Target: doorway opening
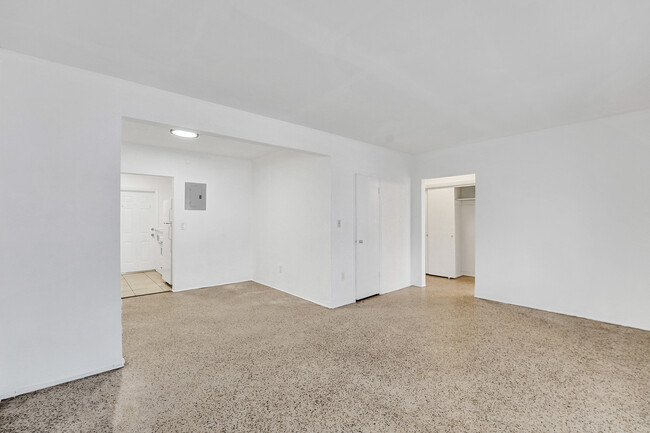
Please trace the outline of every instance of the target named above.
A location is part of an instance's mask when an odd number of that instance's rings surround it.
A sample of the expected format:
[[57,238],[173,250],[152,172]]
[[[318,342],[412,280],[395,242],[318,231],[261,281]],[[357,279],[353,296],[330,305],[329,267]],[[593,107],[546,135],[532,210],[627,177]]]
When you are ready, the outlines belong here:
[[[173,273],[167,278],[164,266],[139,265],[135,270],[132,263],[124,263],[123,272],[135,272],[147,268],[155,272],[138,277],[149,285],[145,277],[159,277],[163,282],[173,284],[173,293],[252,281],[324,305],[329,305],[331,297],[331,166],[330,156],[217,134],[180,124],[162,124],[138,119],[122,118],[121,168],[124,189],[142,192],[157,190],[159,207],[157,225],[142,224],[139,235],[148,241],[161,240],[165,266],[172,260],[164,255],[173,251]],[[161,204],[163,187],[127,181],[126,176],[143,174],[146,179],[167,179],[170,192],[173,179],[173,197],[170,201],[171,212]],[[194,130],[194,138],[184,138],[171,132],[180,129],[188,133]],[[127,274],[123,278],[127,282],[136,278]],[[160,256],[160,245],[154,244]]]
[[124,298],[172,291],[172,223],[173,177],[123,173],[121,174],[120,203],[121,298]]
[[424,273],[423,280],[426,286],[441,284],[439,278],[452,279],[458,279],[465,287],[469,284],[474,285],[475,271],[475,223],[476,201],[476,186],[475,175],[467,175],[423,180],[422,184],[423,224],[423,241]]

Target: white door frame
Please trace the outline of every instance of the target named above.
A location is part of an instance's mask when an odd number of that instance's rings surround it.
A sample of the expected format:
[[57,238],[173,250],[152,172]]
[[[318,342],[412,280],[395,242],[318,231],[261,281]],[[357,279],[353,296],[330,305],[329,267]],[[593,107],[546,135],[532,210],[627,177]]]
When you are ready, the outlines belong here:
[[[175,218],[175,213],[174,209],[176,189],[175,188],[175,178],[172,176],[161,174],[146,173],[124,172],[121,171],[120,174],[147,176],[154,176],[168,178],[171,182],[171,211],[172,217],[171,219],[172,223],[170,228],[171,240],[171,280],[170,284],[174,292],[173,283],[175,273],[174,270],[174,258],[176,253],[174,240],[176,235],[176,231],[174,222]],[[122,191],[137,192],[156,192],[156,202],[158,199],[158,191],[154,189],[147,189],[126,187],[124,188],[120,187],[120,194]],[[156,207],[156,214],[158,218],[158,207]],[[120,237],[121,235],[121,225],[120,227]],[[121,256],[120,258],[120,264],[121,262]]]
[[355,172],[354,177],[354,203],[353,207],[354,215],[354,237],[353,241],[354,245],[354,253],[355,297],[355,303],[358,299],[357,257],[357,242],[358,238],[357,229],[357,181],[359,176],[371,177],[377,179],[379,186],[379,195],[378,199],[379,205],[378,225],[379,225],[378,231],[379,259],[379,283],[378,294],[381,294],[381,285],[382,277],[381,273],[382,253],[382,226],[381,207],[382,203],[381,188],[381,180],[379,176],[371,173]]
[[[458,250],[457,223],[458,218],[457,205],[455,198],[455,187],[435,187],[433,188],[426,188],[427,199],[426,204],[425,238],[426,242],[425,249],[425,275],[442,276],[449,278],[456,278],[458,267],[456,259]],[[453,269],[447,269],[441,261],[445,261],[439,257],[436,272],[431,268],[432,252],[430,248],[432,240],[438,233],[438,241],[441,243],[450,242],[448,231],[443,235],[437,232],[441,225],[439,221],[432,226],[430,225],[431,219],[430,211],[433,204],[440,203],[440,199],[446,202],[447,198],[430,197],[433,191],[439,191],[440,194],[451,194],[451,206],[453,206],[453,216],[454,220],[453,225],[455,233],[452,234]],[[447,260],[450,256],[445,255]],[[443,214],[448,214],[444,211]]]
[[420,195],[421,211],[421,237],[420,241],[421,263],[421,277],[422,287],[426,286],[426,232],[427,210],[427,189],[469,186],[476,186],[476,174],[469,174],[467,175],[462,175],[443,177],[421,179],[421,191]]

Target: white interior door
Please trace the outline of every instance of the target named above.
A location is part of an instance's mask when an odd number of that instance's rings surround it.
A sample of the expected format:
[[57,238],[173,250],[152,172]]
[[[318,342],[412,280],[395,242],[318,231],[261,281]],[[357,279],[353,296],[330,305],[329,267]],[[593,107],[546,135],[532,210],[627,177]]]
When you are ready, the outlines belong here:
[[380,201],[379,180],[370,176],[356,175],[356,300],[361,299],[380,293]]
[[134,272],[155,269],[155,263],[157,243],[153,229],[157,227],[157,219],[156,196],[155,192],[121,191],[121,273]]
[[455,227],[455,188],[449,188],[427,189],[426,246],[427,260],[426,273],[432,275],[456,278],[456,250]]

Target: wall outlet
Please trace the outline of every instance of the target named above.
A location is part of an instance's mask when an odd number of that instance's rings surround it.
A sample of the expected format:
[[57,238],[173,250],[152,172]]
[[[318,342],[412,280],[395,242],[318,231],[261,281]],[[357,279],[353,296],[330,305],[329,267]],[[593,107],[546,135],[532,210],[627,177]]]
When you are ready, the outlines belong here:
[[337,220],[337,228],[341,228],[342,224],[341,225],[341,220],[339,220],[341,219]]
[[345,272],[341,272],[341,280],[344,281],[345,279]]
[[181,222],[180,225],[180,230],[185,230],[185,222]]
[[282,274],[283,272],[283,266],[279,266],[279,273]]

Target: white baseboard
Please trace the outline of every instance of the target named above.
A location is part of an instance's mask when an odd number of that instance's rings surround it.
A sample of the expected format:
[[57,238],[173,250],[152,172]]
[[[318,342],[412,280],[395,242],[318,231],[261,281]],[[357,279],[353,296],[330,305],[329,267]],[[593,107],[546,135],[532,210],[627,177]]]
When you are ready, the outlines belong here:
[[380,292],[380,296],[381,295],[393,292],[407,288],[412,287],[414,286],[410,285],[407,285],[407,286],[395,288],[383,291]]
[[225,285],[242,283],[251,281],[253,280],[248,279],[247,280],[229,281],[225,282],[221,282],[217,284],[213,284],[198,286],[193,287],[179,288],[175,286],[172,286],[172,292],[177,292],[175,293],[191,290],[203,289],[208,288],[221,286]]
[[286,290],[280,288],[272,284],[254,280],[255,279],[247,279],[249,280],[236,281],[220,283],[207,286],[193,287],[184,288],[180,289],[176,289],[172,286],[172,292],[180,292],[221,286],[249,282],[254,282],[271,288],[288,294],[299,298],[316,304],[328,308],[333,308],[324,303],[310,299],[304,297]]
[[285,293],[296,297],[307,301],[318,305],[324,307],[331,309],[332,307],[322,302],[307,298],[275,286],[270,284],[254,280],[250,280],[256,283],[260,284]]
[[9,398],[35,391],[47,388],[64,383],[113,370],[121,368],[124,366],[124,358],[122,358],[120,362],[116,363],[104,368],[101,368],[54,380],[26,386],[5,393],[0,395],[0,401]]
[[333,301],[332,306],[328,307],[331,309],[333,309],[341,307],[347,305],[355,304],[357,300],[353,299],[347,299],[345,300],[341,300]]
[[538,306],[529,304],[525,304],[518,301],[508,300],[503,300],[498,298],[486,297],[482,295],[479,296],[475,295],[475,298],[493,302],[521,307],[530,309],[540,311],[583,319],[589,320],[602,323],[647,331],[650,331],[650,326],[645,326],[642,324],[619,321],[608,320],[608,319],[588,314],[564,311],[550,308],[543,306]]
[[[357,300],[353,298],[348,298],[350,299],[341,300],[331,303],[333,304],[329,308],[333,309],[341,307],[347,305],[356,304]],[[381,291],[377,294],[380,296],[386,294],[411,287],[418,287],[411,284],[412,285],[407,285],[403,287],[399,287]]]

